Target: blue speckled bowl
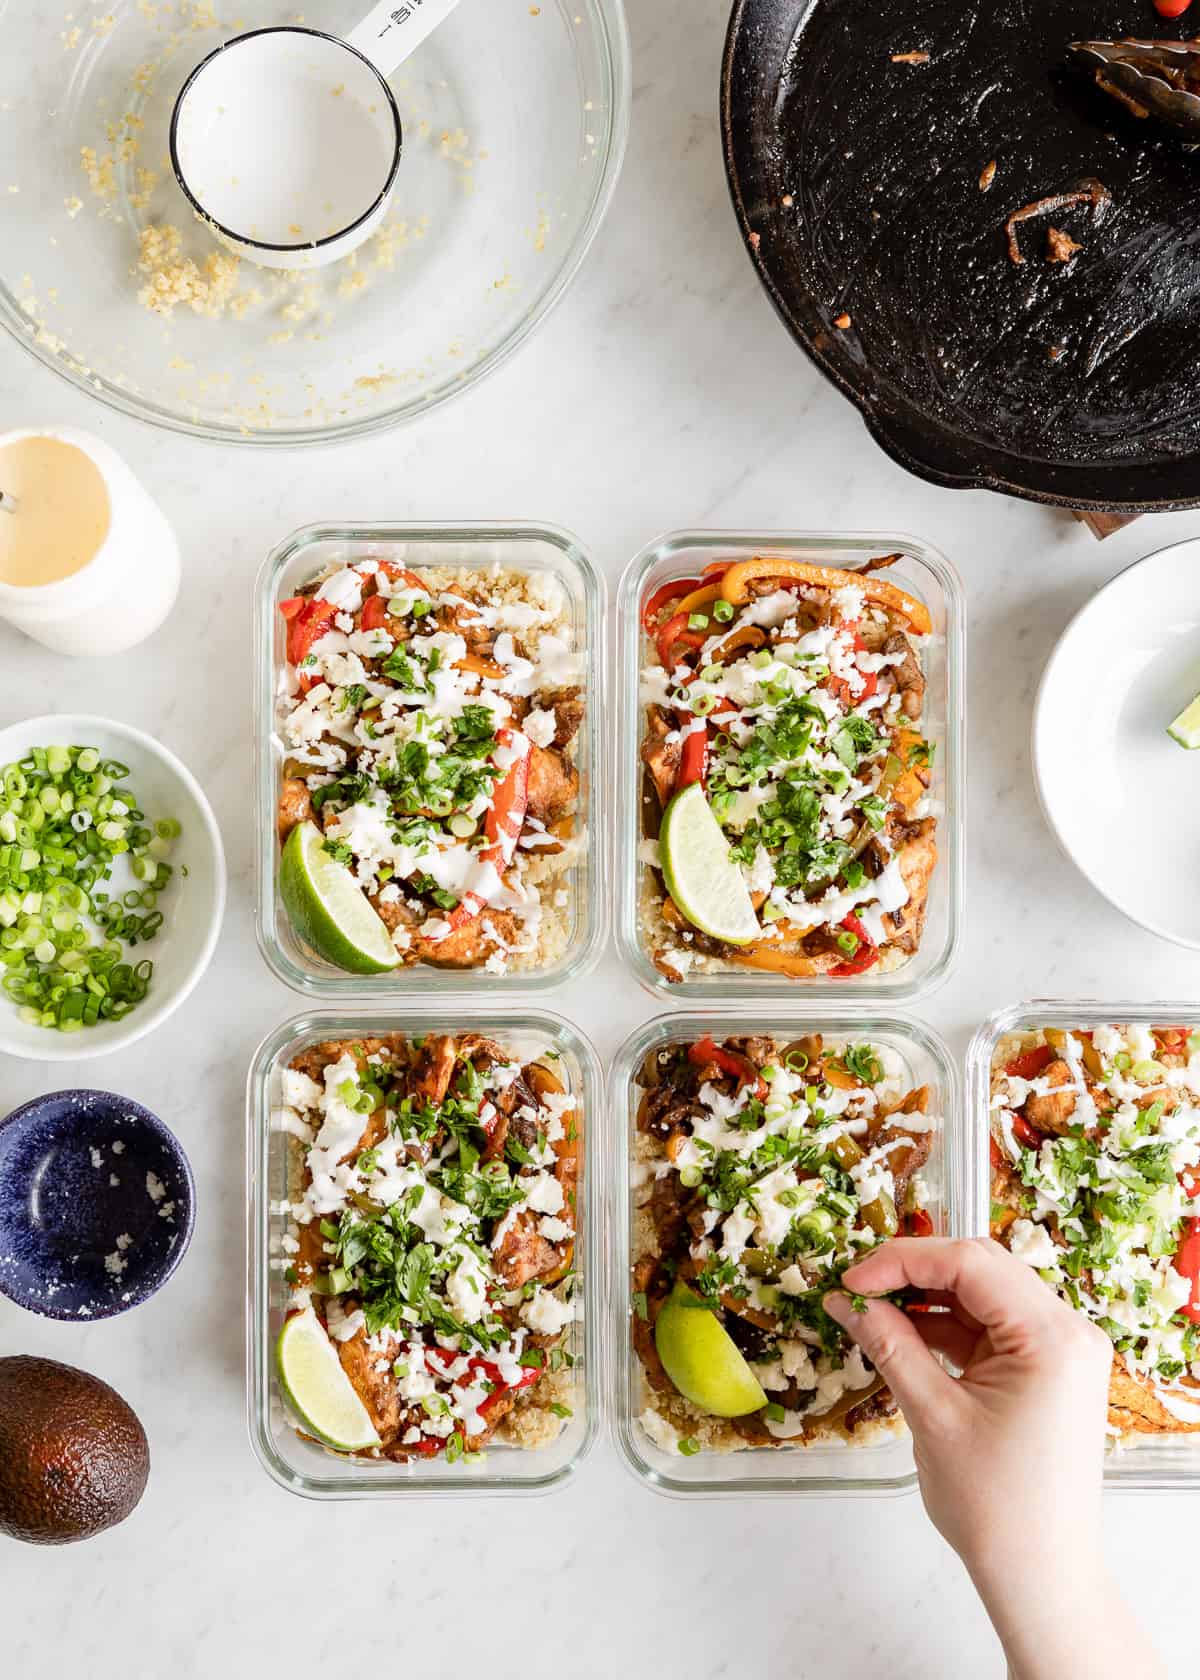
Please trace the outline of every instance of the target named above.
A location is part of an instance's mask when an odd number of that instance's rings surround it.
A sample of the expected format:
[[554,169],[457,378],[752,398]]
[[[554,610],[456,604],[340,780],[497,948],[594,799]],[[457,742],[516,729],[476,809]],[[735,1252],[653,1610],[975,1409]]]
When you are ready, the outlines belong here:
[[177,1139],[157,1117],[133,1101],[99,1090],[68,1090],[33,1099],[0,1121],[0,1291],[22,1307],[51,1318],[82,1321],[119,1314],[151,1297],[174,1272],[191,1239],[194,1215],[194,1182],[189,1163]]

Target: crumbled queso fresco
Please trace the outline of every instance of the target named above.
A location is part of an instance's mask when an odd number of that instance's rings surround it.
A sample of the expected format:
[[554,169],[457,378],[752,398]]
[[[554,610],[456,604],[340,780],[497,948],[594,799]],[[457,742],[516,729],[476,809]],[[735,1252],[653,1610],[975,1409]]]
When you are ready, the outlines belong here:
[[319,1044],[286,1068],[273,1125],[293,1138],[304,1168],[287,1208],[293,1225],[283,1244],[292,1283],[291,1309],[316,1308],[379,1434],[383,1456],[397,1458],[477,1450],[503,1422],[507,1437],[532,1446],[554,1436],[571,1409],[562,1402],[572,1361],[566,1335],[575,1317],[574,1251],[580,1120],[576,1102],[547,1063],[524,1063],[494,1040],[468,1034],[407,1041],[398,1037]]
[[834,568],[797,567],[811,576],[787,575],[788,560],[725,563],[724,573],[661,587],[643,608],[650,653],[641,673],[641,696],[648,720],[641,755],[661,814],[682,786],[700,780],[758,913],[759,931],[753,943],[738,948],[687,927],[687,908],[668,901],[658,840],[643,842],[640,859],[649,866],[642,907],[657,965],[669,980],[736,965],[796,976],[828,974],[838,977],[898,967],[918,949],[936,856],[936,810],[928,795],[934,749],[921,722],[925,689],[920,649],[929,638],[904,615],[915,606],[903,592]]
[[1200,1035],[1183,1028],[1133,1024],[1010,1035],[996,1050],[992,1078],[992,1233],[1071,1304],[1105,1330],[1115,1346],[1109,1421],[1112,1434],[1200,1430],[1200,1140]]
[[347,866],[387,925],[401,961],[483,969],[491,973],[544,965],[566,946],[566,872],[576,856],[576,734],[583,716],[582,667],[557,579],[536,573],[412,570],[371,558],[336,570],[284,605],[288,655],[278,694],[279,730],[286,758],[280,809],[280,838],[309,817],[323,827],[326,849]]
[[[827,1436],[867,1436],[896,1410],[873,1370],[820,1303],[848,1267],[887,1235],[931,1235],[930,1188],[922,1176],[940,1125],[930,1087],[910,1087],[896,1051],[864,1041],[828,1042],[814,1034],[787,1047],[764,1035],[673,1044],[657,1053],[653,1069],[643,1069],[635,1173],[633,1332],[644,1375],[643,1427],[657,1445],[684,1452],[809,1443]],[[714,1311],[755,1374],[768,1402],[760,1411],[732,1420],[710,1416],[677,1391],[657,1356],[653,1325],[678,1280]]]

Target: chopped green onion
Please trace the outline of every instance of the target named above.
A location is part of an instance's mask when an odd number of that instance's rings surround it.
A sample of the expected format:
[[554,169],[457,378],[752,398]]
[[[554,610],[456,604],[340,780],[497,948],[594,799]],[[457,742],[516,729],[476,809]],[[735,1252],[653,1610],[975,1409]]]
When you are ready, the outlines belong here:
[[719,623],[727,623],[734,617],[735,609],[733,603],[723,599],[719,599],[713,603],[712,612],[713,616]]
[[[22,1019],[47,1028],[73,1032],[102,1020],[119,1020],[147,996],[154,965],[145,958],[134,966],[123,960],[125,941],[131,946],[153,939],[164,921],[156,900],[174,872],[156,853],[165,854],[181,827],[172,819],[158,826],[167,832],[158,837],[147,824],[135,794],[119,785],[130,773],[119,761],[103,760],[95,747],[55,746],[32,748],[20,762],[0,768],[0,966],[4,993],[16,1004]],[[117,894],[101,890],[123,854],[138,888]]]

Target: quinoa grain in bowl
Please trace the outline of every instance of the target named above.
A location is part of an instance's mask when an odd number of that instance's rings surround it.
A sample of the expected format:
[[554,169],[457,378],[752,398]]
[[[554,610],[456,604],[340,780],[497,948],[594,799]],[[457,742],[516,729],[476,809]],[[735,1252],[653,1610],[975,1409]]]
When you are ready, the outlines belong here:
[[[509,567],[407,566],[381,554],[330,567],[278,605],[286,624],[286,657],[279,672],[275,722],[282,758],[278,818],[284,900],[301,941],[337,967],[368,974],[420,964],[500,975],[546,971],[563,957],[572,937],[572,888],[583,851],[579,734],[586,725],[586,662],[565,589],[553,573]],[[288,871],[289,850],[304,852],[304,867]],[[302,882],[289,896],[288,878]]]

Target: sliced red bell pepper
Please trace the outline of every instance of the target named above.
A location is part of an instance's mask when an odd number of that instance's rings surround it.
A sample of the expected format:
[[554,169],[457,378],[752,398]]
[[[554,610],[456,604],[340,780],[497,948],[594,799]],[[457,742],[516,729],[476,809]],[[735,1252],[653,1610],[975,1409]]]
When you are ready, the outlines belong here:
[[683,743],[676,783],[676,792],[695,782],[704,782],[707,767],[708,745],[708,730],[704,727],[689,733]]
[[[521,736],[526,748],[511,765],[494,787],[491,803],[484,820],[485,845],[479,853],[480,862],[492,864],[500,873],[511,861],[521,834],[527,808],[531,752],[527,739]],[[486,908],[486,901],[469,890],[449,914],[446,937],[469,923]],[[497,748],[511,748],[518,738],[514,731],[504,728],[497,733]]]
[[380,628],[384,625],[387,615],[387,605],[382,597],[374,593],[364,600],[359,617],[359,626],[361,630],[368,631]]
[[1049,1045],[1035,1047],[1023,1052],[1013,1059],[1003,1070],[1008,1076],[1028,1081],[1036,1079],[1057,1056],[1057,1052]]
[[934,1233],[934,1226],[930,1215],[925,1209],[917,1208],[907,1215],[906,1222],[909,1235],[916,1237],[931,1237]]
[[997,1169],[1007,1164],[1003,1152],[994,1136],[989,1136],[989,1160],[992,1168]]
[[642,611],[642,623],[647,635],[657,636],[658,617],[661,611],[669,602],[691,593],[702,586],[699,578],[691,578],[673,581],[663,585],[652,593],[644,605]]
[[1155,1029],[1154,1034],[1164,1054],[1185,1056],[1187,1052],[1188,1029],[1184,1027],[1172,1027],[1168,1028]]
[[300,600],[298,608],[294,601],[282,604],[281,610],[288,622],[287,641],[287,659],[294,666],[301,665],[315,643],[326,631],[339,610],[334,603],[315,597]]
[[754,1094],[760,1100],[765,1100],[768,1093],[767,1083],[749,1058],[718,1045],[711,1035],[707,1035],[688,1046],[688,1057],[696,1065],[714,1064],[729,1076],[737,1079],[740,1087],[751,1083],[755,1086]]
[[1179,1310],[1191,1323],[1200,1324],[1200,1219],[1194,1218],[1184,1221],[1184,1233],[1173,1260],[1174,1269],[1191,1282],[1191,1292],[1188,1303]]
[[731,560],[723,560],[709,563],[702,570],[702,577],[711,581],[723,576],[735,562]]
[[418,1441],[407,1443],[404,1448],[406,1453],[425,1457],[435,1456],[445,1448],[446,1441],[440,1438],[423,1436]]
[[[484,1416],[503,1395],[518,1392],[532,1385],[542,1375],[544,1367],[522,1366],[519,1377],[511,1383],[505,1381],[497,1364],[479,1355],[472,1355],[462,1376],[454,1380],[460,1384],[469,1386],[481,1377],[492,1385],[492,1391],[477,1409]],[[436,1358],[447,1371],[461,1357],[459,1353],[437,1347],[426,1349],[427,1360]]]
[[307,597],[299,596],[284,601],[279,604],[279,610],[284,618],[289,621],[298,615],[307,603]]
[[424,581],[415,573],[392,562],[384,560],[379,562],[379,570],[391,579],[405,582],[412,588],[427,594],[432,593]]
[[705,633],[698,631],[688,631],[689,614],[680,613],[671,617],[656,634],[656,645],[660,663],[668,671],[674,670],[673,651],[677,644],[681,643],[691,651],[702,647],[706,638]]
[[[877,693],[878,679],[876,673],[860,672],[864,685],[856,695],[847,679],[831,674],[823,686],[848,708],[860,705]],[[857,624],[847,624],[843,628],[851,633],[855,653],[867,651],[866,646],[859,632]]]
[[486,1361],[480,1361],[487,1379],[496,1385],[493,1390],[477,1409],[485,1417],[503,1395],[518,1392],[530,1386],[538,1380],[543,1371],[543,1367],[522,1367],[522,1373],[516,1382],[506,1383],[502,1380],[498,1367]]
[[1028,1122],[1024,1116],[1018,1113],[1013,1116],[1013,1131],[1016,1138],[1023,1146],[1036,1152],[1040,1150],[1045,1138],[1044,1134],[1038,1131]]
[[879,959],[879,948],[857,916],[850,912],[839,925],[842,929],[854,935],[860,941],[853,955],[829,971],[832,977],[849,977],[868,971]]

